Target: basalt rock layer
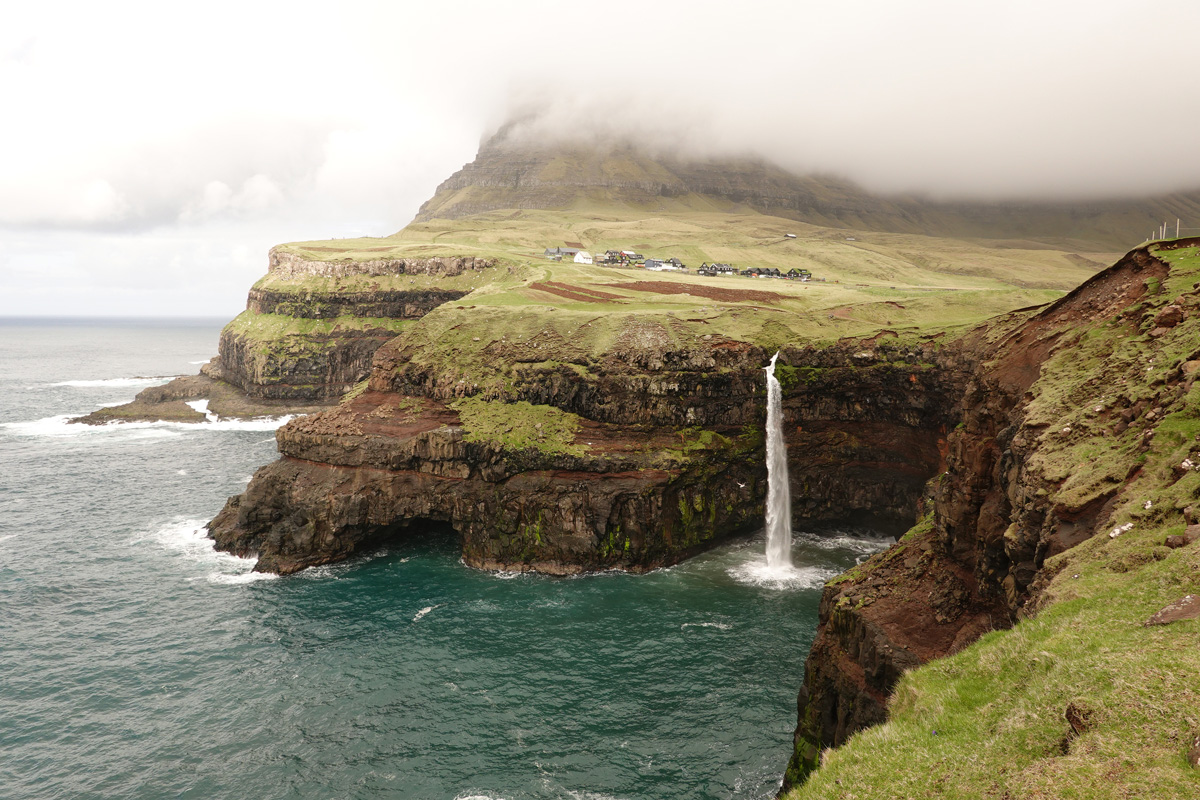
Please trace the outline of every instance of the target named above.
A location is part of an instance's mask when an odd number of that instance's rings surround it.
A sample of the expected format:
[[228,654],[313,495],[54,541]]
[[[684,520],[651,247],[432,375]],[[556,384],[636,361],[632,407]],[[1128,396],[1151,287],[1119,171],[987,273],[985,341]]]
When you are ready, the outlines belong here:
[[250,398],[305,403],[330,403],[368,376],[374,350],[397,334],[405,321],[419,319],[442,304],[464,297],[466,291],[424,285],[401,288],[382,286],[378,281],[363,287],[361,279],[395,280],[403,276],[446,278],[487,269],[495,260],[470,257],[452,257],[313,260],[278,247],[270,251],[268,276],[250,290],[246,311],[222,330],[218,358],[203,370],[205,374],[238,387]]
[[[904,671],[963,648],[989,630],[1006,628],[1038,609],[1041,589],[1048,583],[1047,560],[1110,528],[1114,513],[1135,481],[1148,482],[1146,456],[1158,424],[1173,413],[1181,419],[1189,414],[1186,398],[1200,364],[1200,340],[1186,331],[1200,310],[1200,298],[1186,274],[1174,275],[1156,250],[1141,248],[1043,310],[1016,314],[974,341],[978,362],[955,400],[960,423],[948,437],[945,471],[929,484],[927,514],[895,547],[828,584],[822,598],[819,626],[799,696],[795,748],[783,791],[801,784],[820,763],[822,749],[843,745],[854,732],[886,720],[888,697]],[[1190,456],[1153,481],[1175,482],[1191,468]],[[1194,247],[1200,240],[1183,240],[1168,247]],[[1181,439],[1183,455],[1198,445]],[[1153,512],[1180,515],[1177,508]]]
[[[259,570],[286,572],[350,556],[365,546],[431,524],[451,525],[462,537],[463,557],[471,566],[564,573],[615,567],[638,571],[675,562],[731,534],[760,524],[765,494],[762,430],[765,396],[762,365],[770,356],[759,347],[716,338],[689,349],[664,348],[644,336],[599,357],[579,354],[574,365],[553,361],[532,363],[509,381],[502,395],[485,398],[444,366],[418,362],[421,349],[403,334],[378,350],[367,390],[335,409],[292,422],[278,432],[281,459],[258,473],[243,495],[233,498],[209,528],[219,548],[259,557]],[[974,365],[969,356],[931,341],[884,341],[848,342],[826,348],[784,348],[777,373],[786,387],[785,415],[797,522],[809,524],[867,522],[899,532],[912,519],[925,481],[940,468],[963,383]],[[525,441],[513,439],[530,414],[548,414]],[[507,347],[500,337],[480,349]],[[552,421],[567,421],[554,435]]]

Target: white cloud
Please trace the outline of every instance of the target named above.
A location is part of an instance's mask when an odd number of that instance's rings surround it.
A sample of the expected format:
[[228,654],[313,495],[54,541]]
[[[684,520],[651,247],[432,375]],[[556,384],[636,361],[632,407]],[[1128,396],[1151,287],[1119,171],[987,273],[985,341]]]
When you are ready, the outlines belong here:
[[[419,4],[350,0],[339,5],[218,0],[200,6],[114,0],[108,3],[27,3],[6,10],[0,33],[0,232],[10,249],[0,256],[0,313],[95,311],[98,303],[118,314],[142,312],[151,294],[164,312],[207,302],[226,310],[264,268],[266,248],[280,240],[394,232],[405,224],[438,183],[471,158],[480,135],[518,104],[549,108],[548,123],[563,130],[628,131],[695,152],[765,154],[795,169],[842,172],[874,188],[964,194],[1159,191],[1200,184],[1194,141],[1200,126],[1200,73],[1183,32],[1198,28],[1200,7],[1187,0],[1100,0],[1090,3],[1021,0],[983,5],[944,0],[820,2],[607,2],[602,8],[537,0]],[[76,307],[38,283],[81,286]]]

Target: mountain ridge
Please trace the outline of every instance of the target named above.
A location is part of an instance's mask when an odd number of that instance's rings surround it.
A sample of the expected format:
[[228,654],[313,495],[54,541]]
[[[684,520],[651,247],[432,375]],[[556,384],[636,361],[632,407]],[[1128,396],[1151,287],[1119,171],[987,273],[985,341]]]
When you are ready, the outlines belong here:
[[862,230],[984,240],[1027,240],[1063,248],[1127,250],[1167,219],[1200,220],[1200,190],[1145,197],[1065,200],[935,200],[912,194],[888,196],[871,193],[847,179],[829,175],[799,175],[756,157],[697,158],[654,152],[630,142],[594,143],[574,142],[540,143],[516,137],[507,126],[482,143],[475,159],[445,180],[420,208],[413,223],[459,219],[498,210],[562,209],[604,203],[659,212],[698,209],[751,210],[816,225]]

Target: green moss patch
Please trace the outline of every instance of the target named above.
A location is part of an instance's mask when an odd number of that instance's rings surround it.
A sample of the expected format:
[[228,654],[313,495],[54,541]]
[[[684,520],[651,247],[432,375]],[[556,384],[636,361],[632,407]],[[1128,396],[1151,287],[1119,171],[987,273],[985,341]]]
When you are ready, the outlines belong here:
[[387,318],[342,317],[326,319],[312,319],[273,314],[259,314],[246,310],[225,327],[224,332],[259,341],[277,341],[292,337],[303,337],[313,339],[324,338],[354,332],[400,333],[412,321]]
[[522,401],[510,403],[489,401],[476,397],[459,399],[450,405],[459,413],[466,441],[492,443],[509,450],[534,450],[547,454],[584,455],[587,447],[573,443],[581,423],[577,416],[550,406],[532,404]]

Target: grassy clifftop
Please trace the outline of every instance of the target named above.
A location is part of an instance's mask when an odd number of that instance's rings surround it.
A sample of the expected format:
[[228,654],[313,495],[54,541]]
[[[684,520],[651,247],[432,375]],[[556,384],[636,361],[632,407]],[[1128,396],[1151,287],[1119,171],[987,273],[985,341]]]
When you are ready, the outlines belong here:
[[[1112,254],[1063,252],[1035,245],[998,247],[956,240],[822,228],[746,210],[739,213],[705,210],[647,216],[622,207],[579,199],[571,209],[493,212],[461,219],[414,223],[392,237],[291,243],[277,249],[317,263],[470,256],[496,261],[489,269],[452,276],[404,275],[284,278],[269,274],[255,288],[284,292],[410,291],[425,288],[451,288],[467,293],[460,300],[442,305],[404,331],[402,346],[416,360],[435,370],[458,371],[467,383],[503,382],[503,373],[517,364],[560,362],[587,365],[635,334],[664,347],[686,348],[689,341],[716,337],[770,348],[792,343],[826,344],[844,337],[937,335],[1013,309],[1050,302],[1112,260]],[[541,257],[543,248],[576,241],[595,252],[633,248],[648,256],[681,257],[693,270],[703,262],[726,262],[740,268],[808,269],[820,280],[808,283],[739,277],[710,277],[550,262]]]
[[1076,546],[1046,560],[1023,618],[1012,630],[991,632],[961,652],[906,673],[889,702],[887,723],[855,735],[844,747],[822,753],[822,765],[790,799],[855,797],[1192,798],[1200,795],[1200,742],[1200,618],[1154,625],[1155,614],[1191,595],[1200,596],[1200,542],[1185,544],[1200,511],[1200,335],[1200,257],[1195,246],[1174,248],[1167,244],[1154,252],[1171,266],[1166,280],[1148,280],[1144,299],[1113,320],[1082,319],[1043,366],[1026,408],[1024,426],[1038,441],[1025,469],[1044,486],[1041,500],[1047,507],[1082,508],[1094,502],[1107,503],[1097,531]]

